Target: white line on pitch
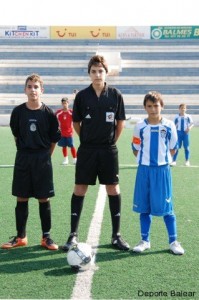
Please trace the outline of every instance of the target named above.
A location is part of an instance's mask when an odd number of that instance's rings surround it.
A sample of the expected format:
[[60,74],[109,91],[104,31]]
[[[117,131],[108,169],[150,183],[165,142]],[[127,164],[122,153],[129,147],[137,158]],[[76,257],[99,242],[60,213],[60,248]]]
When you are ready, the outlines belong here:
[[15,166],[13,165],[0,165],[0,168],[13,168]]
[[[90,226],[86,243],[91,244],[94,249],[96,254],[99,243],[99,240],[100,236],[102,220],[103,220],[103,215],[106,199],[106,192],[105,187],[104,185],[100,185],[96,202],[95,210],[93,216]],[[86,300],[92,299],[91,292],[92,279],[95,271],[97,267],[92,267],[86,271],[80,272],[77,275],[75,284],[71,298],[72,300],[79,299],[88,299]]]
[[[198,168],[199,166],[197,165],[192,165],[188,166],[182,165],[178,165],[176,166],[172,166],[172,168],[180,167],[189,168]],[[138,165],[134,164],[120,164],[119,167],[123,167],[121,168],[126,167],[138,167]]]

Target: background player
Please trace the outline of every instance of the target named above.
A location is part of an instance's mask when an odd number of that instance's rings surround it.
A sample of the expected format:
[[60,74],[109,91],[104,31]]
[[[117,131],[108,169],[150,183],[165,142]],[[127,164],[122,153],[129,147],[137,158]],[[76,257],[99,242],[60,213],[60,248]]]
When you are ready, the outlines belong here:
[[26,102],[14,108],[11,115],[10,126],[15,139],[17,150],[14,168],[12,190],[12,194],[17,197],[17,202],[15,211],[17,235],[8,242],[3,244],[0,248],[7,249],[27,245],[26,225],[28,217],[28,201],[30,197],[35,197],[39,202],[39,212],[41,221],[42,233],[41,246],[51,250],[56,250],[59,248],[50,237],[51,221],[51,208],[49,198],[54,196],[53,175],[51,156],[57,142],[60,138],[60,133],[58,129],[58,122],[56,117],[51,109],[41,102],[40,98],[44,90],[43,86],[43,82],[41,78],[38,74],[33,74],[28,76],[25,82],[25,93],[28,99]]
[[72,115],[72,111],[69,107],[69,101],[67,97],[61,99],[62,107],[62,109],[59,109],[56,113],[56,114],[61,132],[61,138],[58,142],[58,146],[62,147],[62,151],[64,158],[63,165],[67,165],[69,163],[67,146],[71,149],[71,154],[73,158],[73,162],[75,165],[77,157],[76,153],[76,149],[74,145],[73,136],[73,132]]
[[150,92],[145,95],[143,105],[149,117],[135,125],[132,143],[132,150],[137,159],[138,166],[134,192],[133,211],[140,213],[140,222],[141,236],[142,240],[133,249],[134,252],[142,252],[150,248],[150,228],[152,219],[152,215],[157,216],[163,216],[168,233],[169,238],[170,250],[175,254],[184,254],[184,250],[177,240],[176,217],[173,210],[172,195],[172,181],[170,168],[171,156],[175,153],[177,146],[177,134],[175,126],[173,122],[161,117],[161,111],[164,105],[161,94],[157,92]]
[[88,73],[92,83],[85,89],[78,92],[75,99],[73,109],[73,116],[74,128],[79,136],[80,140],[80,146],[78,150],[75,179],[75,185],[71,200],[71,230],[67,243],[63,246],[63,250],[68,250],[72,244],[77,242],[77,232],[84,199],[86,193],[89,185],[95,185],[97,176],[100,184],[105,184],[108,196],[112,222],[112,237],[111,242],[113,246],[120,250],[129,250],[129,246],[122,238],[119,231],[120,227],[121,201],[119,182],[118,149],[117,151],[116,143],[124,127],[125,114],[123,98],[121,94],[117,89],[108,86],[105,81],[108,70],[107,63],[103,56],[95,55],[90,60],[88,66]]
[[[191,129],[194,125],[192,118],[189,114],[186,114],[187,107],[186,104],[180,104],[179,107],[179,114],[175,117],[174,122],[176,126],[177,130],[178,138],[178,147],[181,148],[183,143],[185,158],[185,164],[186,166],[190,166],[190,161],[189,163],[190,155],[190,151],[189,147],[190,143],[190,131]],[[173,162],[171,164],[172,166],[176,166],[176,162],[178,154],[178,148],[173,158]]]

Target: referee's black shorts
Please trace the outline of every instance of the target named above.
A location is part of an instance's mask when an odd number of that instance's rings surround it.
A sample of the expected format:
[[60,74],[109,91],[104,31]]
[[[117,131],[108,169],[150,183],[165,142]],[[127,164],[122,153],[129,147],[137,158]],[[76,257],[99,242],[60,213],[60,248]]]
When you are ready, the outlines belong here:
[[76,167],[75,182],[76,184],[95,185],[96,183],[96,179],[98,178],[100,184],[108,185],[117,184],[119,181],[119,174],[118,155],[118,151],[116,146],[103,147],[93,148],[82,146],[80,146],[78,150]]
[[39,199],[48,198],[54,196],[53,173],[52,168],[51,157],[50,152],[45,150],[46,151],[32,152],[31,153],[24,151],[17,151],[15,162],[13,177],[12,192],[13,195],[18,197],[27,198],[33,197]]

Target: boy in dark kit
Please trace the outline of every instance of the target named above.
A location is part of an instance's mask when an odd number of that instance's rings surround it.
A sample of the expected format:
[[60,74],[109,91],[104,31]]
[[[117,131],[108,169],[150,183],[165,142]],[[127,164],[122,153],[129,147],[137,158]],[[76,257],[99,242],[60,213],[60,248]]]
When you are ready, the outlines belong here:
[[75,185],[71,200],[71,231],[68,239],[62,248],[66,251],[75,243],[77,243],[78,227],[84,199],[86,193],[89,185],[95,185],[98,176],[99,183],[105,185],[108,196],[112,223],[112,235],[111,244],[119,250],[129,250],[129,246],[122,238],[119,232],[120,228],[121,198],[119,184],[118,149],[117,151],[116,143],[124,127],[125,114],[123,98],[121,94],[117,89],[108,86],[105,80],[108,70],[107,64],[103,56],[95,55],[90,60],[88,66],[88,73],[91,79],[91,85],[85,89],[78,92],[75,99],[73,109],[73,120],[74,128],[80,139],[80,145],[78,150],[77,157],[75,181]]
[[14,108],[11,115],[10,126],[15,139],[17,150],[14,169],[12,189],[12,194],[17,197],[17,202],[15,211],[17,235],[8,242],[3,244],[0,248],[7,249],[28,245],[26,230],[26,225],[28,217],[28,201],[30,197],[35,197],[39,202],[39,212],[41,221],[42,233],[41,246],[51,250],[56,250],[59,248],[50,237],[51,221],[51,210],[49,198],[54,196],[53,175],[51,156],[56,144],[61,136],[58,127],[58,121],[52,110],[43,103],[40,98],[43,92],[43,82],[39,75],[33,74],[27,77],[24,90],[28,100],[24,103]]

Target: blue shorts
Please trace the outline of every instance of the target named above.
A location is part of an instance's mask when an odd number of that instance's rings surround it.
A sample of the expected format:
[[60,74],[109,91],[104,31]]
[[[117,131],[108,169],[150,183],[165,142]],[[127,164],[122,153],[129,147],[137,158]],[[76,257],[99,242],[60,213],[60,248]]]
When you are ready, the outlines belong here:
[[165,165],[156,167],[147,166],[143,165],[139,165],[137,172],[134,192],[133,207],[133,211],[140,213],[148,213],[155,216],[162,216],[173,213],[172,194],[172,181],[170,167],[169,165]]
[[58,142],[58,146],[63,147],[68,147],[72,148],[74,147],[73,138],[71,137],[61,137],[61,138]]

